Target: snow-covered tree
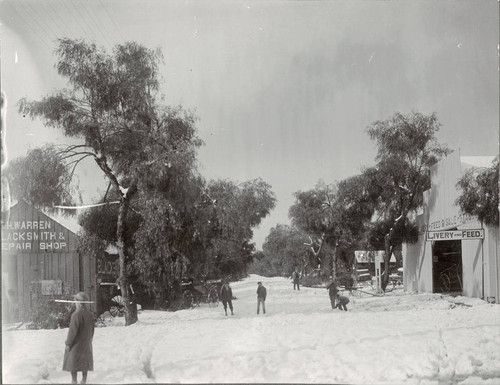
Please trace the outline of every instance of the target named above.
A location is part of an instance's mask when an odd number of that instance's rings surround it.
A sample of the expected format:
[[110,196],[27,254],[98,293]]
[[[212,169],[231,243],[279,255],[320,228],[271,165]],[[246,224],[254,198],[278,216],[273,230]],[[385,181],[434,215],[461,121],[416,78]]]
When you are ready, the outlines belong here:
[[313,190],[295,193],[296,201],[290,209],[290,216],[293,224],[309,237],[309,240],[303,243],[320,262],[323,269],[328,268],[327,277],[331,274],[336,278],[338,264],[341,259],[344,266],[352,266],[353,262],[354,251],[359,244],[367,222],[370,220],[374,206],[372,193],[369,188],[368,178],[369,170],[362,175],[351,177],[337,183],[329,184],[319,181]]
[[462,193],[456,202],[464,213],[475,216],[482,222],[486,224],[499,227],[499,157],[497,156],[490,167],[486,168],[474,168],[468,171],[460,180],[457,184]]
[[135,244],[134,249],[135,255],[134,266],[142,282],[153,290],[158,300],[163,303],[166,299],[174,301],[179,294],[181,277],[188,277],[198,280],[230,276],[237,278],[245,275],[249,264],[253,259],[255,248],[252,242],[253,230],[275,205],[275,198],[268,184],[259,179],[238,184],[227,180],[211,181],[207,183],[200,177],[184,175],[177,184],[173,181],[162,189],[157,188],[145,194],[139,194],[138,206],[143,220],[140,227],[134,236]]
[[270,212],[275,207],[276,199],[269,184],[259,178],[254,180],[246,181],[238,184],[228,180],[218,180],[209,182],[207,186],[207,192],[214,201],[214,216],[211,222],[215,233],[210,243],[210,255],[207,261],[209,265],[208,269],[219,275],[229,275],[240,277],[246,273],[247,268],[252,261],[255,250],[255,246],[251,241],[253,237],[253,230]]
[[[328,184],[320,180],[315,187],[316,188],[306,191],[299,191],[294,194],[296,199],[295,203],[289,208],[289,215],[292,221],[292,225],[296,227],[309,237],[309,242],[304,242],[303,246],[308,248],[316,258],[320,266],[324,267],[328,264],[331,268],[331,273],[334,278],[337,274],[337,254],[339,243],[342,237],[342,228],[339,223],[341,214],[337,201],[338,187],[338,183]],[[327,262],[328,257],[332,262]],[[327,248],[323,247],[326,245],[330,246]],[[324,250],[328,250],[327,254]]]
[[308,236],[300,231],[295,227],[286,225],[278,224],[276,227],[272,228],[263,245],[263,254],[260,259],[255,264],[254,268],[266,273],[267,276],[279,276],[290,277],[294,270],[297,269],[302,273],[312,269],[316,268],[318,263],[316,257],[304,246],[304,242],[309,240]]
[[134,42],[116,45],[111,55],[93,44],[79,40],[60,39],[56,52],[58,60],[55,66],[59,74],[68,81],[69,88],[60,90],[37,101],[22,99],[19,103],[19,111],[32,118],[41,118],[47,126],[60,129],[66,136],[82,140],[79,144],[67,146],[62,157],[76,166],[85,158],[92,158],[108,179],[118,195],[119,202],[116,229],[116,244],[119,255],[119,281],[126,309],[125,316],[127,326],[137,321],[136,308],[130,305],[128,286],[129,243],[126,239],[126,224],[133,200],[141,190],[160,183],[168,183],[173,172],[177,167],[186,168],[194,167],[197,149],[202,143],[196,134],[195,119],[191,113],[164,104],[161,95],[158,69],[162,56],[161,51],[148,49]]
[[56,212],[55,205],[72,205],[76,203],[75,198],[78,194],[73,178],[72,172],[63,162],[56,147],[52,145],[47,145],[41,148],[37,148],[30,150],[26,156],[17,158],[10,161],[2,172],[2,177],[8,181],[11,196],[11,200],[23,200],[33,206],[44,210],[48,212]]
[[377,194],[375,211],[377,218],[371,231],[372,243],[380,243],[382,235],[385,253],[384,262],[384,271],[382,277],[382,288],[384,291],[389,281],[389,261],[393,252],[401,243],[413,240],[416,234],[415,215],[416,209],[423,204],[423,192],[430,187],[430,167],[436,163],[443,156],[449,154],[449,149],[437,141],[436,135],[440,127],[436,114],[426,116],[416,111],[406,115],[397,112],[389,119],[372,123],[367,129],[370,138],[377,143],[378,150],[376,159],[377,163],[370,176],[369,188]]

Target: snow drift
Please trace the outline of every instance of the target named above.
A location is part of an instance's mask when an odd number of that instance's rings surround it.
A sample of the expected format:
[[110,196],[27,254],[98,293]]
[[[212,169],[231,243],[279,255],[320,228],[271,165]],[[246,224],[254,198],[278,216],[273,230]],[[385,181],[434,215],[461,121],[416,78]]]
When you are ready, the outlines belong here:
[[[107,327],[96,328],[94,339],[94,371],[89,373],[89,383],[300,383],[385,383],[436,384],[441,383],[480,384],[500,384],[500,306],[486,303],[482,300],[433,294],[405,294],[399,289],[380,297],[349,295],[348,313],[331,309],[327,291],[323,288],[303,288],[294,292],[291,281],[283,278],[266,278],[253,275],[246,279],[232,284],[235,315],[225,316],[222,306],[211,308],[206,305],[189,310],[174,312],[144,311],[139,314],[139,323],[124,328],[124,318],[109,319]],[[61,370],[67,329],[55,330],[25,330],[8,331],[3,327],[3,383],[68,383],[71,375]],[[269,291],[266,303],[267,314],[256,315],[256,287],[260,279]]]

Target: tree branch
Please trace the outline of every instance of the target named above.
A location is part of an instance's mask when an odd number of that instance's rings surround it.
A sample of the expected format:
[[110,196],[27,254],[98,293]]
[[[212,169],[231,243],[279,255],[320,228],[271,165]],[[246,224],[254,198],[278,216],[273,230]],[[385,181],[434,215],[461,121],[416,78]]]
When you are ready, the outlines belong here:
[[74,163],[74,165],[70,173],[70,178],[71,180],[73,176],[76,168],[79,163],[84,159],[90,156],[94,156],[92,155],[86,154],[80,158],[69,163],[68,162],[68,166]]
[[324,242],[323,243],[324,238],[324,234],[323,233],[319,241],[319,247],[317,251],[314,250],[313,240],[312,239],[310,235],[309,237],[310,243],[304,243],[304,245],[309,246],[314,255],[315,256],[317,257],[321,250]]

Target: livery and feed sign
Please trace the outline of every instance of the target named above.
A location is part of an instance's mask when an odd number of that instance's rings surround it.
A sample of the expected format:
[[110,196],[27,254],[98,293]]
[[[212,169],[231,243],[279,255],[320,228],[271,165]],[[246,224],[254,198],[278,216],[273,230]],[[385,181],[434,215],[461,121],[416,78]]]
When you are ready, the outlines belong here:
[[435,241],[458,240],[471,240],[484,239],[484,229],[469,229],[467,230],[460,230],[438,231],[427,231],[426,241]]

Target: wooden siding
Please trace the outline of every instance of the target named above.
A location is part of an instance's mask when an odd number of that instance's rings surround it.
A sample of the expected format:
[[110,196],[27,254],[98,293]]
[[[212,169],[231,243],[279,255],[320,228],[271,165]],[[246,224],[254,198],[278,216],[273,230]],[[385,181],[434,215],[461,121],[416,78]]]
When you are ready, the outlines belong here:
[[38,282],[44,280],[59,280],[63,281],[64,292],[71,293],[75,293],[81,290],[79,282],[79,257],[77,253],[49,254],[20,254],[16,255],[17,269],[17,290],[20,309],[28,310],[32,307],[31,286],[32,282]]
[[459,207],[454,204],[459,195],[456,185],[461,175],[461,164],[458,152],[454,152],[442,160],[431,168],[431,189],[424,192],[424,210],[420,232],[451,229],[475,221],[474,217],[461,214]]
[[8,216],[2,218],[2,268],[8,279],[10,292],[13,292],[17,304],[17,308],[21,316],[32,308],[34,296],[32,290],[33,283],[44,281],[63,281],[63,293],[73,294],[79,291],[85,291],[95,301],[95,260],[86,256],[81,256],[77,250],[78,242],[77,235],[43,213],[24,202],[20,202],[11,209]]
[[85,256],[80,257],[80,272],[81,270],[80,279],[80,290],[83,291],[89,295],[91,301],[95,301],[90,307],[94,312],[97,308],[97,298],[96,289],[97,291],[96,282],[96,263],[93,257]]
[[[426,241],[426,231],[432,231],[453,229],[464,230],[485,228],[476,218],[468,215],[463,215],[455,203],[460,193],[456,185],[463,172],[461,160],[458,151],[449,155],[431,168],[431,189],[424,192],[424,206],[423,211],[417,218],[417,225],[419,229],[419,238],[416,244],[406,245],[403,257],[405,290],[412,291],[416,289],[420,292],[433,292],[433,242]],[[491,230],[486,227],[485,240],[463,240],[461,244],[463,296],[482,298],[495,297],[495,301],[499,303],[500,289],[500,257],[499,253],[500,243],[498,227]]]
[[37,253],[65,253],[77,251],[77,238],[75,234],[54,220],[24,202],[20,202],[11,208],[8,220],[2,219],[2,254]]
[[485,254],[485,260],[487,271],[485,286],[485,298],[486,300],[489,296],[491,301],[494,298],[495,303],[500,303],[500,236],[498,228],[488,228],[487,235],[488,233],[488,243],[484,250]]

